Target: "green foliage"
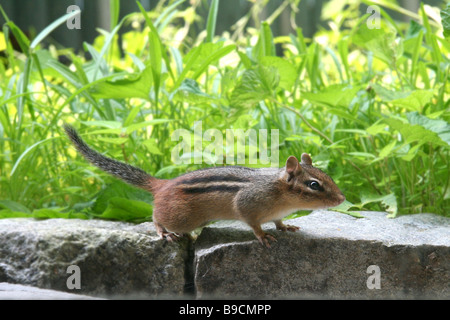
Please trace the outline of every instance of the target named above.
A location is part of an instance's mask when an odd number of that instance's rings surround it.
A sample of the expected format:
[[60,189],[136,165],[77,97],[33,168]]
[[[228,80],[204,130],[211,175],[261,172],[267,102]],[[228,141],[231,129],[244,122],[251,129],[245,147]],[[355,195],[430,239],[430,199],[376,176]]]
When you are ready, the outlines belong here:
[[[279,164],[292,154],[310,153],[316,165],[330,174],[349,200],[336,209],[359,216],[355,209],[386,210],[390,216],[427,211],[449,216],[450,192],[450,89],[450,8],[448,4],[441,11],[442,25],[437,24],[428,6],[422,6],[417,13],[407,11],[390,2],[379,2],[381,13],[380,29],[370,29],[367,23],[368,15],[359,16],[359,1],[352,1],[342,10],[330,10],[335,5],[342,5],[343,1],[333,0],[323,11],[323,19],[330,21],[330,30],[319,30],[312,39],[305,38],[300,27],[293,34],[277,37],[272,34],[271,24],[290,2],[286,0],[265,22],[255,21],[256,29],[247,25],[258,9],[255,4],[232,29],[236,32],[216,35],[218,1],[212,1],[203,32],[192,38],[188,29],[196,19],[195,6],[183,6],[184,0],[178,0],[147,13],[137,2],[136,11],[119,21],[119,1],[113,1],[111,8],[111,32],[101,30],[95,42],[83,44],[92,61],[66,48],[40,46],[46,37],[72,14],[57,19],[32,40],[1,12],[7,21],[0,36],[0,114],[0,217],[29,216],[40,218],[97,218],[143,221],[151,218],[152,200],[148,193],[128,187],[91,166],[78,155],[63,134],[61,123],[67,122],[76,126],[90,145],[109,156],[137,166],[160,178],[169,178],[207,165],[191,164],[175,165],[171,154],[178,142],[171,139],[173,132],[181,128],[194,135],[194,123],[202,120],[202,130],[217,129],[225,135],[226,129],[280,129]],[[397,22],[386,14],[386,7],[414,18],[409,24]],[[119,40],[118,31],[125,25],[132,27]],[[22,52],[14,52],[11,39],[13,35]],[[66,66],[58,61],[62,55],[71,59]],[[277,56],[276,45],[283,55]],[[246,164],[258,167],[262,164]]]

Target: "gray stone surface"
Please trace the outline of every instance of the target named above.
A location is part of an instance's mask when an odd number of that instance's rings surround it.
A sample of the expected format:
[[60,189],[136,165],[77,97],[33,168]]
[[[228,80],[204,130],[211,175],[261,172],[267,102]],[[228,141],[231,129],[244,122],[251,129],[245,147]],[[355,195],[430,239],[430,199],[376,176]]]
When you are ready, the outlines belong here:
[[[267,230],[279,240],[269,250],[261,246],[247,227],[240,222],[221,222],[204,229],[195,244],[195,256],[194,260],[195,282],[198,297],[203,298],[215,297],[292,298],[417,298],[450,299],[450,219],[430,214],[403,216],[393,219],[386,218],[386,213],[374,212],[361,212],[364,218],[354,218],[348,215],[326,211],[317,211],[307,216],[291,220],[286,222],[300,227],[300,231],[295,233],[285,233],[274,230],[273,223],[266,226]],[[375,274],[367,268],[372,265],[378,266],[380,271],[380,289],[369,289],[366,282],[375,283],[371,280]]]
[[186,239],[175,244],[159,240],[152,223],[145,223],[138,225],[128,223],[96,220],[58,219],[40,220],[18,219],[0,219],[0,282],[18,283],[43,288],[49,288],[62,291],[73,292],[67,288],[67,279],[73,274],[66,271],[71,264],[80,267],[81,287],[76,293],[100,296],[109,296],[139,295],[143,297],[161,297],[167,295],[181,295],[184,291],[186,262],[189,243]]
[[74,294],[52,290],[46,289],[42,289],[30,286],[21,285],[17,284],[4,283],[0,283],[0,300],[98,300],[99,298],[83,295]]
[[[245,224],[238,222],[219,222],[204,228],[193,245],[187,238],[175,243],[162,242],[156,234],[152,223],[135,224],[98,220],[55,219],[45,220],[23,219],[0,219],[0,299],[84,299],[84,295],[111,298],[249,298],[384,298],[417,298],[450,299],[450,219],[428,214],[420,214],[387,219],[386,213],[372,212],[360,212],[365,217],[359,219],[340,213],[325,211],[315,211],[310,215],[285,222],[301,227],[300,231],[293,233],[276,231],[273,224],[265,224],[265,229],[279,240],[269,249],[263,247]],[[81,290],[67,289],[67,280],[72,274],[66,271],[70,265],[79,266],[81,274]],[[374,265],[379,267],[380,289],[369,289],[366,282],[376,275],[367,268]],[[57,290],[52,293],[28,287],[9,287],[5,282]]]

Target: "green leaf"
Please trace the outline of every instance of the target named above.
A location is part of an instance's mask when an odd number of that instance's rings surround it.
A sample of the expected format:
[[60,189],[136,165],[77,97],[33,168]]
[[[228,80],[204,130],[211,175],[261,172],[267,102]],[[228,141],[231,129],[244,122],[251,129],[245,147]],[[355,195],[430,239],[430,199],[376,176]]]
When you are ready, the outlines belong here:
[[73,219],[89,219],[89,217],[86,213],[70,211],[66,212],[62,212],[63,208],[54,209],[50,208],[44,208],[42,209],[35,209],[32,213],[28,212],[17,211],[9,209],[0,210],[0,219],[7,218],[24,218],[47,219],[54,218]]
[[19,218],[30,218],[33,216],[29,213],[22,212],[20,211],[16,211],[9,209],[3,209],[1,210],[0,211],[0,219]]
[[212,42],[215,34],[216,22],[219,4],[219,0],[212,0],[211,2],[210,9],[208,15],[207,22],[207,26],[206,31],[207,29],[207,35],[205,41],[208,42]]
[[231,96],[231,102],[232,106],[241,107],[251,107],[263,100],[272,96],[279,83],[280,79],[278,71],[275,67],[267,67],[261,65],[245,71],[241,79],[234,89]]
[[176,90],[172,93],[171,98],[175,101],[179,101],[188,103],[193,104],[210,103],[216,100],[215,98],[203,92],[199,87],[198,83],[192,79],[186,78]]
[[376,135],[382,133],[388,134],[388,132],[386,130],[387,126],[384,124],[378,124],[378,122],[377,122],[366,129],[366,132],[371,135]]
[[370,203],[376,202],[380,202],[386,207],[386,211],[390,214],[386,216],[390,218],[391,218],[395,217],[398,211],[397,203],[395,195],[393,193],[386,195],[376,195],[363,193],[361,196],[361,207]]
[[24,33],[17,26],[13,21],[8,21],[6,24],[11,30],[15,38],[15,39],[19,45],[22,52],[28,56],[29,55],[30,41]]
[[53,22],[41,31],[32,42],[30,46],[30,49],[34,50],[33,49],[46,37],[55,29],[60,25],[71,18],[81,13],[81,11],[77,10],[66,14]]
[[339,84],[335,85],[331,85],[327,87],[319,92],[315,93],[311,92],[302,92],[302,98],[304,98],[311,102],[322,103],[335,107],[338,106],[348,108],[351,102],[355,97],[357,93],[361,88],[360,86],[353,87],[346,85],[342,85]]
[[347,200],[346,200],[338,206],[331,209],[332,211],[336,211],[338,212],[347,214],[356,218],[363,218],[363,217],[359,212],[355,211],[350,211],[351,208],[356,206]]
[[96,137],[96,141],[97,140],[109,143],[114,144],[120,145],[123,144],[128,141],[128,138],[124,137],[111,138],[105,137]]
[[156,140],[157,139],[150,139],[146,140],[142,143],[147,149],[151,154],[161,155],[165,155],[164,154],[158,147],[158,144]]
[[430,102],[434,94],[433,90],[418,89],[413,91],[395,91],[389,90],[377,84],[372,84],[372,87],[381,100],[385,102],[388,102],[396,106],[402,107],[408,110],[415,111],[422,110],[423,107]]
[[0,209],[8,209],[11,211],[21,212],[29,214],[32,212],[26,207],[21,204],[11,200],[0,200]]
[[416,142],[422,144],[427,143],[431,143],[436,145],[447,146],[448,144],[441,139],[436,133],[423,127],[423,126],[417,124],[413,125],[408,123],[403,122],[399,120],[391,118],[387,118],[383,120],[393,129],[398,131],[402,136],[405,142],[409,144],[409,143]]
[[396,141],[395,140],[391,142],[384,147],[383,148],[380,152],[379,154],[379,158],[384,158],[388,157],[393,149],[396,145]]
[[213,65],[217,63],[223,57],[235,50],[236,46],[234,44],[223,47],[224,43],[225,42],[222,41],[214,43],[206,42],[208,43],[203,43],[189,51],[189,53],[184,56],[183,61],[186,63],[181,73],[174,86],[175,88],[179,86],[186,77],[189,71],[195,72],[190,78],[196,79],[206,70],[209,65]]
[[141,107],[143,107],[139,105],[134,107],[133,107],[129,113],[123,124],[124,127],[126,127],[132,124],[137,115],[141,110]]
[[421,115],[417,112],[409,112],[406,116],[411,125],[419,125],[427,130],[431,131],[437,134],[441,140],[450,146],[450,124],[444,120],[439,120],[431,119],[425,116]]
[[106,208],[102,214],[98,216],[99,218],[106,219],[125,221],[149,221],[152,215],[153,206],[145,202],[137,200],[131,200],[126,198],[118,197],[113,197],[108,200],[108,204]]
[[385,62],[386,64],[390,65],[401,57],[403,53],[403,48],[402,39],[396,39],[396,33],[393,29],[387,31],[382,28],[377,28],[369,29],[366,23],[361,23],[356,31],[353,35],[352,39],[354,43],[372,52],[374,56]]
[[215,62],[219,61],[220,59],[235,50],[236,46],[236,45],[232,44],[222,48],[210,54],[202,63],[197,69],[195,73],[194,73],[192,77],[193,79],[197,79],[207,68],[207,67]]
[[267,67],[271,66],[276,68],[280,77],[279,87],[280,87],[288,91],[291,90],[297,78],[297,72],[295,66],[285,59],[275,56],[266,56],[261,58],[260,63]]
[[40,209],[34,210],[32,216],[36,219],[44,219],[59,218],[68,219],[72,218],[79,219],[86,219],[90,218],[85,214],[80,212],[61,212],[62,209],[58,209],[42,208],[44,209]]
[[443,29],[443,34],[446,39],[450,41],[450,2],[446,4],[446,6],[440,13]]
[[142,6],[138,0],[137,3],[140,10],[144,17],[146,22],[150,29],[149,40],[149,47],[151,63],[150,64],[152,71],[153,78],[155,86],[155,96],[158,98],[161,77],[162,59],[162,44],[158,32],[151,21],[147,14],[145,10]]
[[269,24],[265,20],[261,25],[260,32],[257,44],[253,47],[252,51],[252,55],[254,60],[260,61],[262,57],[267,56],[275,56],[275,47],[273,39],[273,35]]
[[143,71],[135,73],[118,75],[118,79],[112,81],[108,80],[98,83],[91,88],[90,91],[93,96],[97,98],[110,98],[114,99],[139,98],[150,100],[149,95],[153,82],[151,66],[147,66]]
[[[153,203],[153,199],[152,195],[148,192],[144,190],[138,188],[125,183],[119,180],[115,180],[112,184],[109,185],[99,193],[92,208],[92,211],[97,214],[101,214],[107,209],[108,205],[110,199],[115,197],[118,198],[126,198],[124,199],[143,201],[150,205]],[[151,215],[151,210],[149,214],[147,211],[147,215]]]

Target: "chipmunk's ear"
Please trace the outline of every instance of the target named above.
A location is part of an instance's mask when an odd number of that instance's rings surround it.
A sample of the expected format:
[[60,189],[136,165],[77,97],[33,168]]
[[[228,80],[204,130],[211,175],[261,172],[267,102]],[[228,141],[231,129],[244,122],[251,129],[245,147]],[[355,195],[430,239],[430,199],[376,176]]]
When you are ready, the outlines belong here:
[[312,160],[310,156],[306,153],[303,153],[301,156],[301,164],[309,165],[312,166]]
[[295,156],[291,156],[287,159],[286,164],[286,171],[288,174],[288,181],[287,179],[288,183],[291,179],[300,174],[301,170],[301,166],[300,166],[299,162]]

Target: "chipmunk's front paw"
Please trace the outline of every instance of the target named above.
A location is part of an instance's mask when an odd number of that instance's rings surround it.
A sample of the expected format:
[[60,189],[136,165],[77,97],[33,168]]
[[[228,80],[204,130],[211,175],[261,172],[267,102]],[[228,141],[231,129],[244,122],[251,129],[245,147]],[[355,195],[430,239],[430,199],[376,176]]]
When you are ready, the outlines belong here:
[[260,243],[264,246],[265,246],[270,249],[271,248],[269,240],[273,242],[275,242],[277,241],[276,238],[269,234],[265,233],[262,235],[257,237]]
[[287,231],[291,232],[295,232],[299,230],[300,228],[296,226],[290,225],[285,225],[281,220],[277,220],[276,222],[275,220],[276,229],[279,230],[286,232]]
[[276,229],[286,232],[287,231],[291,232],[295,232],[299,230],[301,228],[296,226],[290,225],[284,225],[279,228]]

